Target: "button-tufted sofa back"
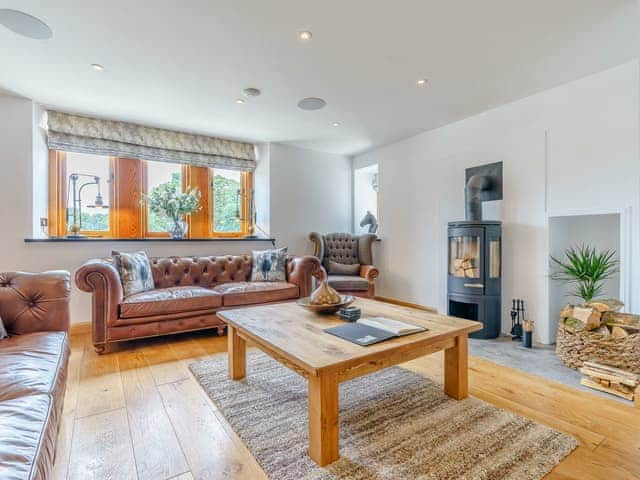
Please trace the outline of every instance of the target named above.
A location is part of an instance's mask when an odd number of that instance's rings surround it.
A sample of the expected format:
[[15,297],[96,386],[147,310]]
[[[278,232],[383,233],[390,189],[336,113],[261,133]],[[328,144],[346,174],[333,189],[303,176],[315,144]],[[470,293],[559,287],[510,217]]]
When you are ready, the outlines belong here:
[[325,269],[328,271],[329,261],[350,265],[356,264],[367,265],[371,265],[373,262],[371,246],[376,237],[374,234],[353,235],[348,233],[331,233],[323,235],[317,232],[312,232],[309,237],[314,246],[314,256],[320,259]]
[[219,283],[246,281],[250,280],[252,265],[252,257],[248,255],[240,255],[238,256],[177,257],[154,257],[150,259],[155,288],[164,288],[178,286],[201,286],[207,288]]
[[68,330],[70,321],[69,308],[70,286],[70,274],[65,271],[52,271],[41,273],[34,273],[16,272],[0,273],[0,316],[6,329],[9,333],[20,334],[36,331],[63,331]]
[[358,239],[359,238],[347,233],[331,233],[324,236],[325,251],[324,260],[325,262],[332,261],[348,265],[360,263],[358,253]]

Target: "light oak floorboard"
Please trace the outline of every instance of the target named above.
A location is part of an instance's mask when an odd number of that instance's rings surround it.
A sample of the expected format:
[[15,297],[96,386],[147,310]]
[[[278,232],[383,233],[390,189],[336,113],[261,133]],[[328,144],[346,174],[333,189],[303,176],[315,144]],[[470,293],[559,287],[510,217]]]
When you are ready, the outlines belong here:
[[166,411],[150,370],[143,355],[136,351],[118,353],[129,424],[139,480],[152,480],[169,478],[185,472],[189,470],[187,463]]
[[75,340],[71,339],[71,352],[69,361],[63,413],[56,448],[56,459],[52,474],[54,479],[63,479],[67,477],[76,413],[79,388],[80,373],[85,347],[83,340],[80,338]]
[[104,413],[78,418],[75,423],[73,442],[71,452],[69,472],[68,477],[73,480],[102,480],[106,479],[131,480],[137,479],[137,475],[131,442],[126,410],[122,408]]
[[101,356],[96,353],[92,347],[85,343],[84,353],[80,373],[79,388],[76,417],[83,417],[118,409],[124,407],[125,403],[118,363],[117,356],[112,354]]
[[193,475],[189,472],[187,472],[185,473],[180,475],[172,478],[172,479],[169,480],[194,480],[194,479]]
[[193,475],[195,479],[241,479],[264,478],[260,469],[255,461],[249,461],[248,455],[236,446],[220,423],[219,419],[214,413],[198,384],[194,380],[189,379],[173,383],[161,385],[159,389],[166,408],[183,447]]
[[[190,373],[187,366],[175,352],[168,339],[162,339],[161,343],[155,342],[149,346],[143,348],[142,351],[148,363],[156,385],[160,385],[190,378]],[[177,342],[184,342],[184,338],[180,338]]]
[[[200,332],[192,334],[123,343],[100,357],[91,348],[89,336],[72,336],[72,351],[61,435],[55,464],[56,479],[101,479],[156,478],[160,480],[235,479],[249,480],[266,478],[256,461],[186,368],[189,363],[203,357],[226,354],[227,337],[218,337],[214,332]],[[582,444],[545,478],[552,480],[640,479],[640,416],[637,409],[623,404],[475,357],[469,357],[469,393],[473,396],[575,436]],[[402,365],[442,384],[444,355],[439,352]],[[156,471],[142,459],[151,458],[164,465]],[[144,424],[151,430],[145,437]]]

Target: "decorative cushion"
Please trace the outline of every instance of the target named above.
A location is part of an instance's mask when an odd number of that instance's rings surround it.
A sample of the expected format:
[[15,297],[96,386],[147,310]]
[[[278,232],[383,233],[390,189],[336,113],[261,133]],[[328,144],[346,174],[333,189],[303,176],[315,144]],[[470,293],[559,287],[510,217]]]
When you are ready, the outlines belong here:
[[4,338],[8,337],[8,334],[2,320],[2,318],[0,318],[0,340]]
[[345,264],[329,260],[329,273],[337,275],[359,275],[360,269],[360,264]]
[[367,280],[361,277],[357,276],[333,275],[328,275],[328,284],[333,288],[339,291],[367,291],[369,287],[369,284]]
[[125,297],[138,293],[148,291],[154,289],[154,284],[148,255],[143,251],[133,253],[112,252],[117,270],[118,270],[123,287]]
[[286,282],[286,271],[287,247],[283,248],[252,252],[253,258],[253,265],[251,277],[252,282],[270,281],[271,282]]

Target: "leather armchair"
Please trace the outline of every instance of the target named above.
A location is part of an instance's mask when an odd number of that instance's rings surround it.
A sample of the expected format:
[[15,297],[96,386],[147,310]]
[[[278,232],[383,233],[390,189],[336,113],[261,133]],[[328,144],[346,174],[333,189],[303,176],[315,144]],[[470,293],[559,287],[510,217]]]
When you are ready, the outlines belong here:
[[[371,298],[375,296],[375,282],[379,274],[379,270],[373,264],[372,245],[376,238],[375,234],[365,234],[357,236],[346,233],[334,233],[323,235],[317,232],[312,232],[309,237],[313,244],[313,254],[321,261],[328,282],[333,288],[342,293]],[[331,271],[331,262],[335,262],[345,265],[360,265],[359,273],[350,275]]]
[[70,350],[68,341],[70,282],[68,272],[56,271],[41,273],[28,273],[18,272],[0,273],[0,316],[9,334],[8,338],[0,340],[0,433],[0,478],[44,480],[52,478],[58,431],[61,423]]
[[9,334],[21,335],[35,332],[56,331],[68,331],[70,322],[69,304],[70,290],[70,282],[69,273],[65,271],[50,271],[42,273],[10,272],[0,274],[0,316]]

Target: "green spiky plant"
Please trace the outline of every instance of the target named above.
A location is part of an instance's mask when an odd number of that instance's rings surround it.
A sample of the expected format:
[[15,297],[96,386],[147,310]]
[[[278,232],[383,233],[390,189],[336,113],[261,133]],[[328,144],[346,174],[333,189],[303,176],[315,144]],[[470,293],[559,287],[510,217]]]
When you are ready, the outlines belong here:
[[602,292],[604,281],[613,277],[618,271],[618,261],[615,257],[616,252],[612,250],[604,250],[598,251],[593,247],[582,245],[578,247],[572,247],[565,250],[566,261],[562,261],[550,255],[551,262],[558,270],[551,275],[552,279],[575,285],[575,289],[570,293],[580,298],[586,303],[599,296]]

